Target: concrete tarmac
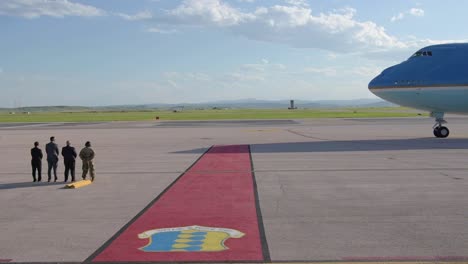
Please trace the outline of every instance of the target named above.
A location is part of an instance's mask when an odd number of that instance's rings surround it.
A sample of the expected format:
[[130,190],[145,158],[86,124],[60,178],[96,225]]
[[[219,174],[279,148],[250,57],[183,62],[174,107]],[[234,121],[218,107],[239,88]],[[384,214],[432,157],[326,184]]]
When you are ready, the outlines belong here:
[[[265,238],[263,247],[269,249],[267,262],[350,261],[453,261],[460,263],[468,261],[468,118],[448,118],[451,135],[446,139],[437,139],[432,136],[433,119],[426,118],[278,120],[269,121],[145,122],[1,124],[0,129],[0,231],[0,262],[83,262],[115,234],[188,168],[212,145],[250,145]],[[42,183],[32,183],[29,151],[34,141],[40,141],[43,152],[49,136],[55,136],[60,149],[69,139],[79,152],[85,141],[90,140],[96,152],[96,182],[80,189],[66,190],[63,183],[47,183],[47,163],[43,161]],[[59,180],[63,181],[63,159],[59,163]],[[81,178],[81,162],[77,161],[77,179]]]

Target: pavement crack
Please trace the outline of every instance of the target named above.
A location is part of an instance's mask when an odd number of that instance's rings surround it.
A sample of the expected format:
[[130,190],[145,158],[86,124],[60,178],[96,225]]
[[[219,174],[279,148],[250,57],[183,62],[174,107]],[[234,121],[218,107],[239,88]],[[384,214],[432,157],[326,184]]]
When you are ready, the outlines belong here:
[[303,137],[313,139],[324,141],[328,141],[329,139],[322,138],[311,136],[301,132],[295,131],[290,129],[286,129],[287,132]]
[[438,173],[441,175],[447,177],[453,180],[463,180],[464,178],[452,176],[446,173],[440,172]]
[[278,214],[280,209],[280,200],[276,200],[275,205],[275,213]]
[[280,184],[281,195],[284,196],[286,193],[284,189],[284,185],[282,184]]

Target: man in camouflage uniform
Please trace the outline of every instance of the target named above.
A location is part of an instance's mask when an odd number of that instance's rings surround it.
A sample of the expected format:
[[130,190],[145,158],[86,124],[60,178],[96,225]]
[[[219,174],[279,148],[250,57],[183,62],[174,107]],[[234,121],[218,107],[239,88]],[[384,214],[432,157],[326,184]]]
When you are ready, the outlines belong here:
[[90,173],[91,179],[91,181],[94,181],[95,175],[93,160],[95,156],[95,154],[92,148],[91,149],[91,144],[88,140],[85,144],[85,148],[84,148],[80,151],[79,156],[81,158],[82,162],[82,166],[83,172],[82,177],[84,181],[89,170]]

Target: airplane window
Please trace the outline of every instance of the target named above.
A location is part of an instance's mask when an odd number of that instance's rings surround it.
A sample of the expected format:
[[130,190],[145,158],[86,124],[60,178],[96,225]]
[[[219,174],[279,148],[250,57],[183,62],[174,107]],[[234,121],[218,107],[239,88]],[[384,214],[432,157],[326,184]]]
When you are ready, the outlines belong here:
[[412,57],[417,57],[422,56],[422,52],[420,51],[416,52],[415,55],[414,53]]
[[411,58],[413,57],[428,56],[432,56],[432,51],[419,51],[415,53],[411,56]]

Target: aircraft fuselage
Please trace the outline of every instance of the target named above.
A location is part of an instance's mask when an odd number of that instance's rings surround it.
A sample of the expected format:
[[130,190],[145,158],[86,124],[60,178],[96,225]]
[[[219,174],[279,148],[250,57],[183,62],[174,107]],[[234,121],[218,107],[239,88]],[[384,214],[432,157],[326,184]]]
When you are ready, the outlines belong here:
[[422,49],[417,52],[407,60],[399,64],[386,69],[369,83],[369,90],[376,95],[390,102],[400,105],[432,112],[451,113],[457,113],[468,114],[468,43],[466,44],[449,44],[429,46]]
[[468,43],[462,43],[458,44],[444,44],[425,47],[415,53],[407,60],[399,64],[393,66],[386,69],[369,83],[368,89],[380,98],[399,105],[429,111],[436,120],[436,124],[434,127],[434,135],[437,137],[447,137],[449,133],[448,129],[442,125],[447,122],[444,119],[444,114],[449,113],[468,114]]

